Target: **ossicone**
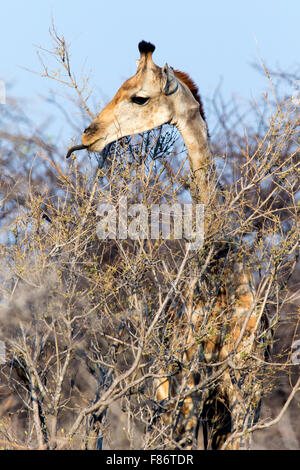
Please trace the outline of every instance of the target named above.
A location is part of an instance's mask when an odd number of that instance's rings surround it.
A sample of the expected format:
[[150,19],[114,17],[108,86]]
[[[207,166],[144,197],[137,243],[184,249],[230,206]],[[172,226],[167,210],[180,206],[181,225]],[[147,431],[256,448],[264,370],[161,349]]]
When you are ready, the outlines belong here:
[[142,40],[138,45],[138,47],[140,54],[144,54],[151,53],[151,54],[155,51],[155,47],[152,43]]

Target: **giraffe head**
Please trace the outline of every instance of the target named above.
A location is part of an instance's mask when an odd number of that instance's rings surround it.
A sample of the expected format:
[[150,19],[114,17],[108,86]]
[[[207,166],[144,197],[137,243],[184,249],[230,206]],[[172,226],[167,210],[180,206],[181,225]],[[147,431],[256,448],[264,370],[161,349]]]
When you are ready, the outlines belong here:
[[189,77],[182,72],[175,71],[167,65],[161,68],[153,62],[152,55],[156,46],[142,40],[139,44],[140,57],[136,73],[133,77],[125,81],[114,97],[85,131],[82,135],[82,144],[92,151],[101,152],[106,145],[123,137],[145,132],[166,123],[177,125],[180,130],[181,123],[191,120],[200,109],[200,114],[204,117],[201,103],[196,87]]

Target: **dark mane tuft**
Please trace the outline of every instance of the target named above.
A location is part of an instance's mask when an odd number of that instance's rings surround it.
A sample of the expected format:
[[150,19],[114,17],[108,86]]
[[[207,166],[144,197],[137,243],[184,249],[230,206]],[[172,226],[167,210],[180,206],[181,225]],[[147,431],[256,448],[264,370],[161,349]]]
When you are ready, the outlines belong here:
[[150,52],[153,53],[155,49],[155,47],[152,43],[148,42],[147,42],[143,40],[138,45],[139,51],[141,54],[144,53],[146,54]]
[[202,101],[200,97],[197,85],[194,82],[190,77],[189,75],[184,72],[182,72],[178,70],[174,70],[174,73],[177,78],[187,85],[196,100],[199,104],[199,108],[201,116],[205,122],[207,120],[206,119],[203,107]]

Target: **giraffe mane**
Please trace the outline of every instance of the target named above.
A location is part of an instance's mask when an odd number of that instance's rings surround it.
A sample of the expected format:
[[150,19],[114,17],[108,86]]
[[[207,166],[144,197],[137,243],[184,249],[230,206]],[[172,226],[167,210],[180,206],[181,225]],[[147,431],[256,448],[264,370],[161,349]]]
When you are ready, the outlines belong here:
[[206,123],[206,117],[204,112],[203,105],[199,92],[197,85],[195,83],[187,73],[178,70],[174,70],[174,72],[175,76],[187,86],[190,90],[193,95],[193,96],[199,104],[199,105],[200,114],[202,118]]

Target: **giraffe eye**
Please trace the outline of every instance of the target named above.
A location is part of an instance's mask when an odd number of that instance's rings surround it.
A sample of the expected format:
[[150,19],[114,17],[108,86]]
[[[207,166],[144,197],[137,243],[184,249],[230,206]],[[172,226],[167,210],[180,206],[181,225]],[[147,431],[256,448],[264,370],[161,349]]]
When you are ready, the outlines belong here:
[[150,99],[149,97],[133,96],[132,98],[131,96],[131,101],[136,104],[141,105],[143,105],[147,103]]

